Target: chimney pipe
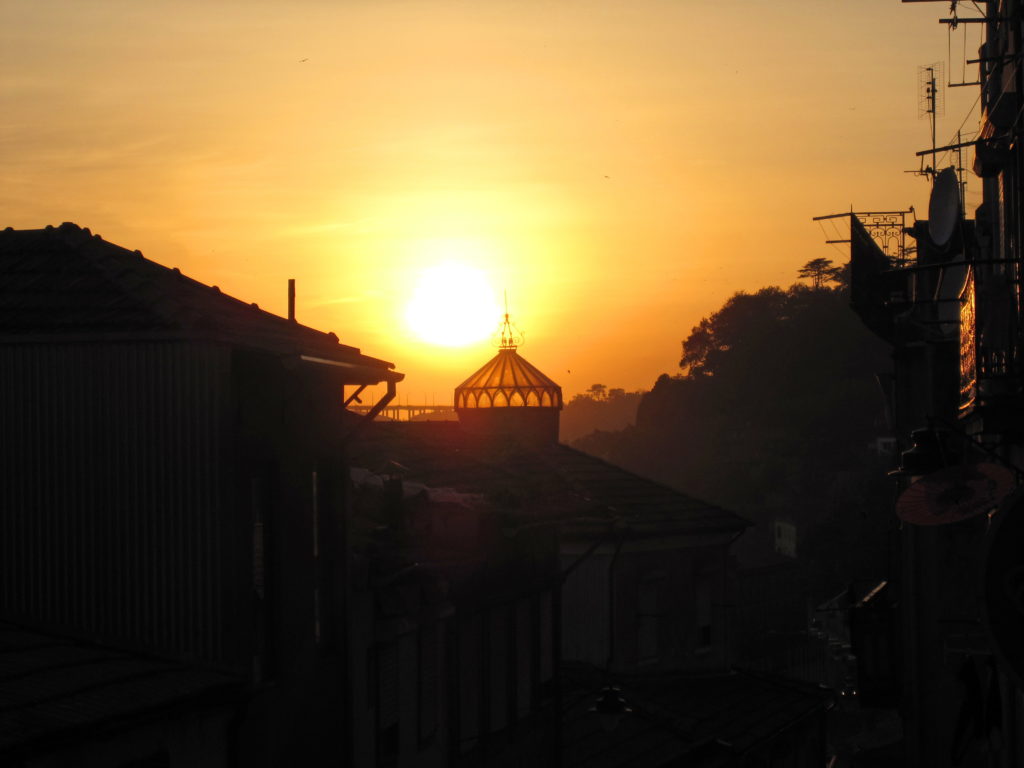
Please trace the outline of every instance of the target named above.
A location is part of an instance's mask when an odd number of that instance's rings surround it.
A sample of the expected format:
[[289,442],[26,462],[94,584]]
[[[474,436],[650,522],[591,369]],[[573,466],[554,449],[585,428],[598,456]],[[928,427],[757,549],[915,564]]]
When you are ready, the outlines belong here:
[[288,319],[293,322],[296,320],[295,313],[295,279],[288,279]]

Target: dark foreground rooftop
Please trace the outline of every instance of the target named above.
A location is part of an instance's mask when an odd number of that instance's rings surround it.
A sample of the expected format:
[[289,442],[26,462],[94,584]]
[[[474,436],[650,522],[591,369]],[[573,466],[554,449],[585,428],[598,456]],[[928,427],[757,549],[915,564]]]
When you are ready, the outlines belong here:
[[5,288],[0,294],[0,336],[7,340],[39,341],[77,339],[194,339],[218,342],[284,355],[304,355],[328,360],[356,372],[364,370],[368,384],[389,379],[399,382],[404,376],[392,370],[394,364],[363,355],[358,348],[341,344],[335,334],[321,332],[225,294],[216,286],[208,286],[181,273],[108,241],[72,223],[35,230],[0,230],[0,278]]
[[0,765],[11,759],[117,731],[180,711],[184,707],[224,704],[238,697],[241,686],[235,679],[212,670],[44,634],[7,623],[0,623]]
[[585,536],[605,530],[615,520],[629,526],[633,537],[740,532],[750,523],[728,511],[686,495],[561,444],[530,446],[482,440],[463,431],[458,422],[377,422],[351,448],[351,464],[375,472],[386,472],[397,464],[404,480],[481,495],[494,505],[505,510],[519,523],[562,521],[564,534]]
[[705,767],[735,765],[737,759],[776,744],[779,737],[806,737],[805,729],[817,737],[817,724],[808,721],[816,715],[821,716],[832,705],[832,692],[814,685],[750,672],[736,672],[706,676],[657,674],[653,675],[616,676],[615,683],[631,712],[622,716],[613,730],[607,730],[591,709],[603,684],[601,673],[588,667],[564,665],[566,714],[563,741],[564,767],[585,766],[589,768],[651,768],[664,765],[684,765]]

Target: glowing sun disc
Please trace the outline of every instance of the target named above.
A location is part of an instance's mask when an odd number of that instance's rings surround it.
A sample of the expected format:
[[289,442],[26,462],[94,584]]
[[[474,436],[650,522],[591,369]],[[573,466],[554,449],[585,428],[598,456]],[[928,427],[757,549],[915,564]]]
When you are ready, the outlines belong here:
[[446,262],[424,271],[417,282],[413,296],[406,307],[405,316],[407,325],[416,336],[429,343],[444,346],[459,347],[490,337],[500,316],[491,287],[482,271],[456,262]]

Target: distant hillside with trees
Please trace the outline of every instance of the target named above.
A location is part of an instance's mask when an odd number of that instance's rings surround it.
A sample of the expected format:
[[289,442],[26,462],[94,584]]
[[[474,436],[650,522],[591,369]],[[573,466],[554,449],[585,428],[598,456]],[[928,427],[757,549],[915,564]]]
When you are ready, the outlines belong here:
[[734,294],[717,311],[700,321],[683,343],[679,374],[661,376],[639,404],[635,426],[592,433],[575,441],[578,448],[686,492],[730,508],[758,524],[759,532],[743,538],[763,542],[772,519],[791,520],[800,530],[798,557],[814,559],[823,591],[880,570],[884,553],[877,540],[880,521],[867,521],[891,491],[875,449],[876,439],[887,433],[883,395],[877,376],[891,369],[888,347],[866,330],[848,306],[844,270],[817,259],[799,272],[810,283]]
[[584,393],[575,395],[564,407],[560,419],[560,441],[566,443],[571,443],[586,435],[598,431],[619,431],[635,424],[638,407],[645,392],[627,392],[621,388],[608,388],[603,384],[594,384]]

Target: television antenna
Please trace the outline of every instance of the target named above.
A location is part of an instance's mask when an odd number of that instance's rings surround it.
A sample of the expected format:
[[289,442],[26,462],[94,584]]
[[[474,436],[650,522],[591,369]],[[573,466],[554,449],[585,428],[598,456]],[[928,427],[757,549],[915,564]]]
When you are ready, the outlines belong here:
[[[986,21],[985,17],[960,19],[957,14],[957,0],[953,1],[951,9],[953,16],[948,20],[947,33],[947,59],[952,66],[953,59],[952,50],[952,40],[953,34],[960,22],[964,22],[962,41],[962,61],[959,82],[952,82],[953,76],[953,71],[947,83],[947,88],[975,86],[983,84],[980,71],[976,81],[967,81],[967,64],[981,64],[984,59],[968,60],[968,29],[972,22]],[[978,43],[979,49],[983,43],[984,31],[979,28],[979,39]]]
[[942,85],[944,70],[943,61],[927,65],[923,65],[918,68],[918,118],[928,117],[930,123],[932,164],[929,168],[924,169],[924,173],[935,175],[936,159],[936,118],[945,114],[945,100]]

